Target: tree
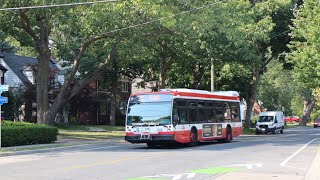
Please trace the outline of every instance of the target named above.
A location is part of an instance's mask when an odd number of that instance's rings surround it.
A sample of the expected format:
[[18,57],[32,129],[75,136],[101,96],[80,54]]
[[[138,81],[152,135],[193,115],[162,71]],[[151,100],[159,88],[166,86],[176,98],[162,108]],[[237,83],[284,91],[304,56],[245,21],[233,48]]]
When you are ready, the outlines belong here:
[[320,24],[318,20],[320,17],[320,3],[316,0],[311,0],[309,1],[305,1],[301,8],[296,11],[295,18],[293,21],[292,32],[291,36],[293,40],[290,43],[289,47],[292,51],[288,55],[289,61],[294,64],[294,70],[293,70],[295,78],[305,87],[302,93],[304,101],[304,106],[302,119],[301,124],[305,125],[306,123],[310,121],[310,115],[316,102],[316,98],[314,96],[312,92],[313,91],[320,87],[319,79],[320,77],[319,73],[320,68],[319,61],[320,57],[319,53],[320,35],[318,32]]
[[[100,64],[96,70],[89,76],[78,82],[71,88],[71,85],[74,81],[75,74],[79,68],[81,59],[85,52],[91,44],[101,39],[113,37],[113,34],[105,33],[101,31],[106,29],[101,28],[99,33],[94,32],[92,31],[86,34],[82,34],[84,39],[79,42],[73,56],[73,66],[66,78],[65,82],[53,104],[49,108],[48,97],[48,86],[49,62],[52,55],[50,39],[52,32],[58,33],[60,29],[56,31],[60,26],[57,24],[66,22],[65,16],[71,16],[78,8],[63,7],[58,8],[32,9],[23,9],[15,11],[6,11],[1,14],[1,24],[5,32],[9,34],[16,39],[20,41],[22,45],[35,47],[34,48],[38,54],[37,83],[37,119],[38,123],[43,123],[48,124],[53,122],[57,113],[63,104],[83,88],[87,84],[95,79],[99,78],[107,65],[108,59],[106,60],[104,64]],[[24,6],[29,6],[43,4],[47,4],[46,0],[38,1],[25,0],[18,3],[10,2],[3,3],[1,7]],[[114,54],[114,50],[110,52],[109,59],[113,58]],[[83,9],[76,11],[78,16],[81,11],[83,14]],[[65,1],[60,1],[55,3],[64,2],[65,4]],[[53,42],[58,42],[57,40],[53,40]]]
[[292,71],[283,69],[282,63],[274,59],[267,67],[268,70],[262,75],[260,83],[257,94],[257,99],[263,102],[263,107],[270,111],[282,111],[284,108],[284,115],[297,115],[292,108],[292,102],[295,97],[300,97],[299,90],[298,82],[295,81],[292,75]]

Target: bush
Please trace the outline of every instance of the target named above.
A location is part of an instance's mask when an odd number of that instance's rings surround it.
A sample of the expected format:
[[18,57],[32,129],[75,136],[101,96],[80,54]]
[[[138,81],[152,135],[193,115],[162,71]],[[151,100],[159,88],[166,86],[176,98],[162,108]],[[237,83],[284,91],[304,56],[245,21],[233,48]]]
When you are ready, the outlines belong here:
[[22,145],[37,144],[51,143],[57,140],[58,130],[56,127],[52,127],[50,126],[37,124],[27,123],[4,121],[2,125],[2,139],[1,144],[3,147],[14,146]]

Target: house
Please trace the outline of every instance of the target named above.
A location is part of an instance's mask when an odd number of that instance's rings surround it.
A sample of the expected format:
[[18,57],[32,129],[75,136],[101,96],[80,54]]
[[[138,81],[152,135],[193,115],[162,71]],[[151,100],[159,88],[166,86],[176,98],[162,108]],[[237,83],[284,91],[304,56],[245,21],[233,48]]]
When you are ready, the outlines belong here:
[[[5,74],[7,71],[7,69],[3,66],[0,64],[0,81],[1,79],[0,84],[3,85],[4,84],[4,80]],[[1,52],[0,54],[0,58],[3,58],[4,56]]]
[[[69,121],[74,121],[93,124],[109,124],[112,107],[111,98],[112,100],[111,91],[112,89],[116,89],[116,107],[115,107],[117,119],[123,122],[117,124],[124,124],[124,117],[126,109],[127,101],[131,93],[131,81],[123,77],[118,80],[116,87],[103,87],[102,84],[97,81],[93,82],[88,85],[70,102],[70,106],[68,107]],[[4,54],[0,59],[0,63],[7,71],[6,75],[4,78],[4,83],[9,85],[11,92],[18,91],[22,91],[26,92],[27,89],[33,88],[31,93],[35,93],[36,77],[35,68],[38,62],[36,58],[20,56],[12,54]],[[62,66],[66,61],[60,61],[57,63],[50,61],[51,77],[49,82],[51,91],[56,90],[57,94],[60,85],[64,83],[64,73],[67,73],[69,67]],[[19,119],[34,122],[36,121],[36,102],[35,95],[31,96],[25,93],[24,97],[24,103],[20,109]]]
[[91,83],[84,88],[70,103],[70,111],[71,116],[81,123],[90,124],[110,124],[110,117],[112,109],[112,101],[114,97],[111,92],[113,90],[116,94],[116,101],[114,109],[116,116],[116,125],[124,125],[127,103],[128,99],[131,94],[131,81],[123,77],[119,79],[114,87],[104,85],[99,80]]
[[[34,69],[38,62],[37,58],[21,56],[16,55],[9,53],[4,53],[0,58],[0,65],[1,65],[8,70],[7,71],[5,78],[4,76],[4,83],[8,85],[9,85],[10,88],[20,88],[29,85],[36,84],[36,73]],[[53,61],[50,61],[49,66],[53,75],[52,76],[50,84],[54,86],[58,85],[59,84],[58,77],[59,70],[55,65]]]
[[[21,56],[9,53],[3,53],[0,57],[0,65],[4,67],[7,70],[5,75],[3,79],[4,84],[9,85],[10,93],[15,94],[12,96],[16,96],[19,94],[20,98],[23,98],[23,104],[18,105],[20,106],[19,108],[17,104],[14,105],[17,110],[14,111],[19,111],[19,115],[12,115],[8,115],[11,119],[15,119],[24,120],[32,122],[36,122],[36,89],[36,66],[38,62],[37,58]],[[49,94],[54,95],[57,91],[61,84],[58,79],[59,70],[56,66],[52,60],[49,64],[50,69],[50,73],[48,85],[49,85]],[[12,108],[9,110],[13,112]]]

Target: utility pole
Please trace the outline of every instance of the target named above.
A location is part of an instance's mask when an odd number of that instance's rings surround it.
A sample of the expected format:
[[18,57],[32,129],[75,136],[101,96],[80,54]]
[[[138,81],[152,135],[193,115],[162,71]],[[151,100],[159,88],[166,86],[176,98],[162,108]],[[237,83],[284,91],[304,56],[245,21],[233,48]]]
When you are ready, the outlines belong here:
[[211,91],[214,91],[214,64],[212,59],[211,66]]

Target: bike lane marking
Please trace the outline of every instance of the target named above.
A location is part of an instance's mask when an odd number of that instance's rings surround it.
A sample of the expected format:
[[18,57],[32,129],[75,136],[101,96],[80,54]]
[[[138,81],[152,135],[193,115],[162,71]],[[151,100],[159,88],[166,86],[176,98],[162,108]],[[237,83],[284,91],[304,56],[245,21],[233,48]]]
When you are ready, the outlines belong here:
[[160,174],[151,176],[147,176],[134,178],[128,178],[124,180],[165,180],[169,178],[171,180],[190,179],[194,178],[197,175],[201,175],[199,174],[206,175],[211,175],[227,173],[239,171],[247,169],[259,168],[262,167],[262,164],[258,163],[256,164],[234,164],[222,166],[208,168],[191,170],[187,173],[166,174]]
[[320,138],[316,138],[310,141],[304,145],[294,153],[283,161],[280,165],[281,166],[286,167],[286,164],[293,158],[297,155],[310,144],[314,141],[318,140]]

